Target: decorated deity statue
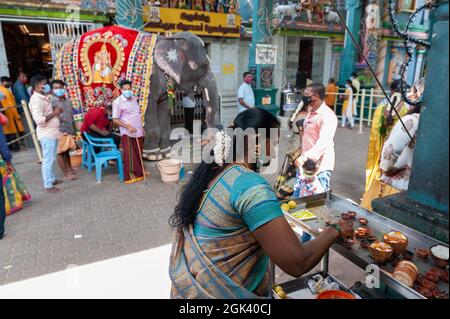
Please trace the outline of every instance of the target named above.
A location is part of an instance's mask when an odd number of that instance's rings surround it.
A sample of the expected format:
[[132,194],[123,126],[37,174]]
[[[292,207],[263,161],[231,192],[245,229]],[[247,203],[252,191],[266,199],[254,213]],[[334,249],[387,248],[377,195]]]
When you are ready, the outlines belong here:
[[366,15],[365,23],[366,27],[367,30],[376,29],[380,28],[380,9],[376,1],[375,0],[371,0],[365,9]]
[[203,0],[195,0],[194,2],[193,9],[198,11],[202,11],[204,10],[203,5]]
[[230,0],[229,7],[229,13],[231,13],[236,14],[239,10],[239,1],[237,0]]
[[170,8],[178,8],[178,0],[169,0],[170,2]]
[[178,8],[181,9],[188,9],[188,6],[186,0],[179,0],[178,3]]
[[215,10],[216,4],[216,0],[205,0],[205,11],[212,12],[216,11]]
[[365,21],[364,30],[365,28],[364,37],[364,56],[369,57],[370,55],[372,61],[375,56],[377,51],[377,47],[378,43],[377,36],[374,30],[380,28],[380,10],[376,0],[369,0],[368,4],[365,9],[366,14]]
[[106,44],[103,44],[100,51],[96,52],[94,56],[93,75],[93,83],[102,83],[109,84],[113,83],[113,77],[111,61],[111,56],[107,49]]
[[217,11],[220,13],[228,13],[229,9],[229,0],[218,0],[218,7]]
[[169,0],[160,0],[160,6],[163,8],[168,8],[169,6]]

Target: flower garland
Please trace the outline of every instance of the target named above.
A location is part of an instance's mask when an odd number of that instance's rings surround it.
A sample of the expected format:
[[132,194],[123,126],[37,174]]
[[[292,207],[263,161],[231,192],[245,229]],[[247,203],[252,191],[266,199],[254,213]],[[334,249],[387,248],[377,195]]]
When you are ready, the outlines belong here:
[[220,130],[222,131],[216,133],[214,137],[214,149],[213,147],[214,155],[214,162],[220,167],[222,167],[227,159],[230,153],[231,149],[231,138],[224,130]]
[[165,74],[167,85],[167,94],[170,112],[171,112],[171,115],[173,115],[173,109],[174,111],[176,97],[175,96],[175,89],[172,81],[170,77],[166,74]]

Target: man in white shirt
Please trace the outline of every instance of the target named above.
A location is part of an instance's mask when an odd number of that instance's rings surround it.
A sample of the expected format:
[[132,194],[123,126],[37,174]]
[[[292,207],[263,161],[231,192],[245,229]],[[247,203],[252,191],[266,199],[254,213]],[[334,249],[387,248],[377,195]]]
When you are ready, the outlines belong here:
[[253,90],[251,85],[253,81],[253,77],[251,73],[247,72],[245,72],[243,78],[244,76],[244,83],[239,87],[238,92],[238,112],[240,113],[248,109],[255,107],[255,98]]
[[44,188],[50,193],[57,193],[62,190],[53,186],[61,183],[62,182],[55,179],[54,164],[56,160],[58,140],[60,136],[60,132],[59,128],[60,124],[58,117],[62,113],[62,108],[53,108],[49,95],[51,90],[46,78],[38,75],[31,79],[31,84],[34,92],[30,99],[29,105],[33,119],[37,126],[36,133],[41,145],[43,154],[42,165],[42,173]]

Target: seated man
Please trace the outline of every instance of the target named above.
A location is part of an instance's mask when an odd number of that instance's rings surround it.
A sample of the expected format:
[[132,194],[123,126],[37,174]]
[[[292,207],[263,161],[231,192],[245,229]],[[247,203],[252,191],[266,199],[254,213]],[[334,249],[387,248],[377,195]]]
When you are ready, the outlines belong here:
[[[117,148],[119,148],[120,142],[120,138],[117,134],[113,134],[111,130],[111,123],[108,118],[108,114],[111,114],[112,110],[110,104],[106,107],[93,107],[88,110],[84,117],[83,123],[81,127],[81,131],[83,139],[85,139],[84,132],[86,132],[93,137],[98,138],[112,138]],[[98,152],[99,151],[96,147],[95,151]]]

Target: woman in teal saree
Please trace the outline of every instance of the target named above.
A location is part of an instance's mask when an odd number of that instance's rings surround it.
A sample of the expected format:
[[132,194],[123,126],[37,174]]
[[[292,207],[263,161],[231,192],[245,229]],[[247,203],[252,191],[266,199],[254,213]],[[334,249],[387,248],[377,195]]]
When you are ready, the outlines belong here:
[[[199,298],[242,299],[268,298],[270,289],[269,274],[269,258],[284,271],[293,276],[298,277],[312,269],[321,259],[333,242],[341,236],[347,237],[354,234],[350,223],[342,221],[325,229],[318,237],[303,246],[284,217],[274,191],[264,178],[257,173],[262,163],[266,165],[279,134],[279,121],[267,111],[255,108],[240,113],[232,125],[232,129],[254,130],[256,143],[250,143],[251,136],[246,136],[243,151],[237,148],[236,138],[224,131],[217,133],[211,154],[214,158],[211,164],[201,163],[184,189],[170,221],[176,232],[171,254],[169,272],[172,282],[171,297],[187,299]],[[261,130],[265,130],[267,138],[263,141],[260,134]]]

